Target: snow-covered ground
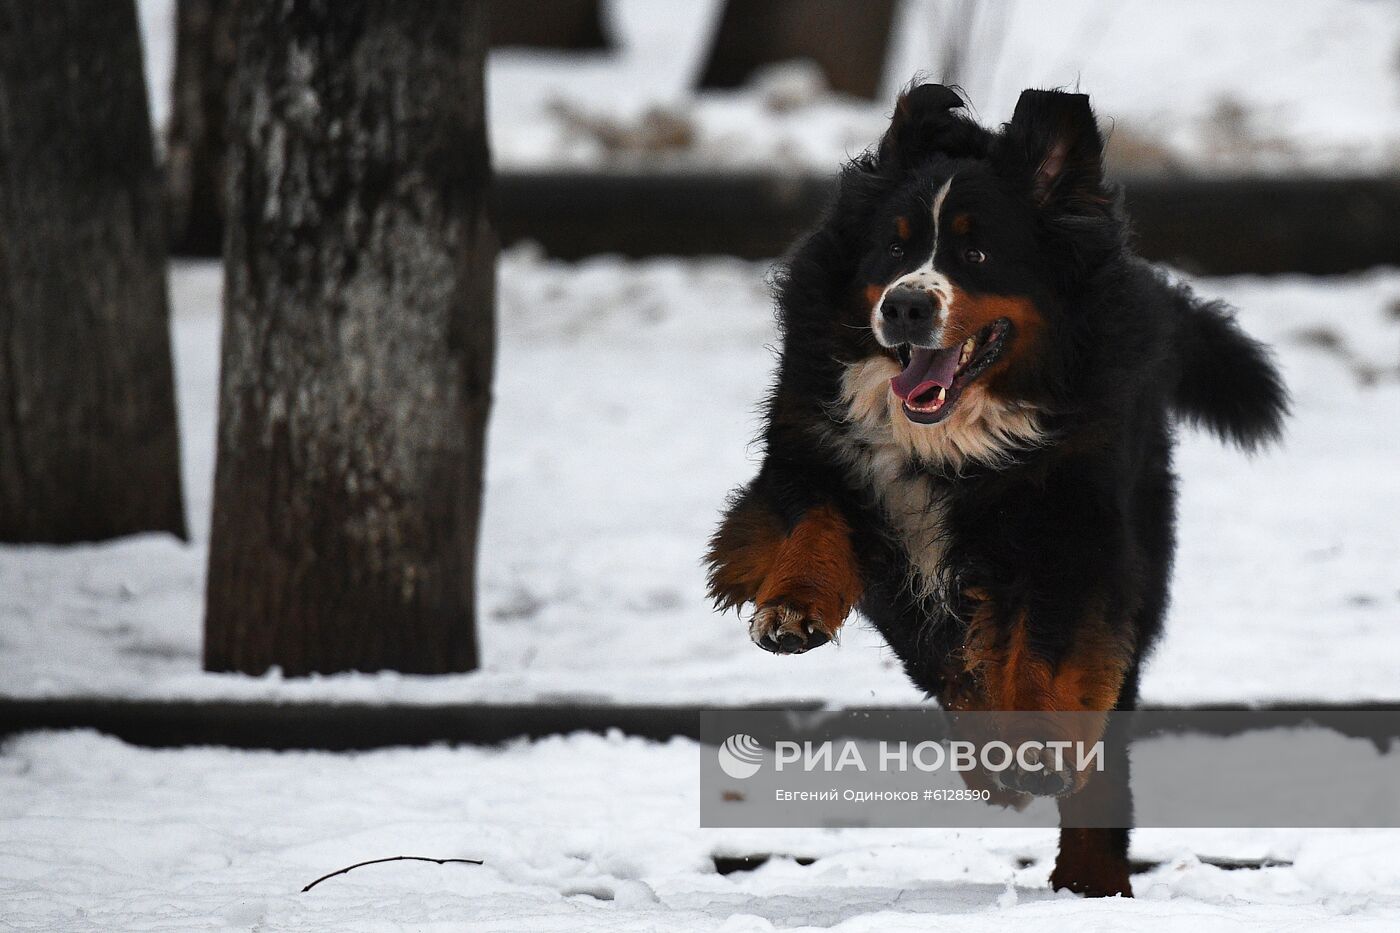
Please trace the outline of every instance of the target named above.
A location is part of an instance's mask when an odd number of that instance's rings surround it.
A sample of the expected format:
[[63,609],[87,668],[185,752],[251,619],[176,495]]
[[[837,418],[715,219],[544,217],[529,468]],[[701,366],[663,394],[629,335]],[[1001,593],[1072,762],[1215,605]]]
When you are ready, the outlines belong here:
[[[718,617],[706,604],[700,558],[726,492],[755,470],[754,408],[771,370],[772,321],[764,265],[729,259],[555,262],[519,248],[503,257],[500,274],[500,349],[481,552],[480,629],[484,667],[474,674],[437,678],[361,674],[298,681],[201,673],[199,655],[217,380],[219,271],[213,263],[174,266],[175,344],[193,544],[157,535],[80,547],[0,547],[0,693],[19,696],[85,695],[402,700],[725,702],[812,699],[838,704],[903,703],[920,699],[874,632],[856,620],[839,643],[800,657],[775,657],[755,648],[735,616]],[[1150,702],[1400,699],[1400,439],[1400,272],[1382,271],[1338,279],[1218,279],[1198,281],[1200,291],[1238,304],[1246,328],[1276,346],[1297,406],[1284,447],[1250,459],[1203,436],[1184,431],[1178,461],[1183,491],[1174,605],[1165,640],[1148,670],[1142,691]],[[542,404],[540,373],[555,380]]]
[[[950,29],[972,32],[961,80],[984,121],[1004,121],[1023,87],[1080,87],[1114,126],[1113,156],[1120,165],[1197,172],[1393,171],[1400,160],[1400,9],[1385,0],[1065,0],[1053,3],[1011,0],[972,4],[941,0],[905,0],[899,5],[881,100],[871,103],[830,94],[791,68],[738,92],[693,94],[719,8],[718,0],[613,0],[604,5],[619,46],[618,54],[557,54],[506,49],[492,52],[488,70],[489,120],[496,165],[504,169],[623,166],[629,163],[831,170],[880,134],[896,90],[917,73],[941,76],[943,39]],[[141,0],[153,110],[159,126],[168,115],[172,0]],[[975,9],[971,27],[946,23],[947,11]]]
[[[698,829],[698,746],[682,739],[661,744],[613,736],[577,735],[487,749],[392,750],[359,755],[140,750],[87,732],[31,734],[0,745],[0,928],[38,931],[191,930],[317,931],[742,931],[835,929],[852,933],[941,930],[1066,929],[1133,931],[1393,930],[1400,927],[1400,831],[1138,831],[1132,856],[1163,864],[1134,878],[1136,901],[1088,901],[1047,889],[1056,833],[1050,830],[768,830]],[[299,894],[311,880],[356,862],[397,855],[482,859],[484,866],[401,862],[361,867]],[[757,871],[721,876],[713,868],[712,855],[782,854]],[[1202,863],[1201,857],[1279,860],[1292,865],[1230,872]],[[804,868],[792,856],[817,859]]]

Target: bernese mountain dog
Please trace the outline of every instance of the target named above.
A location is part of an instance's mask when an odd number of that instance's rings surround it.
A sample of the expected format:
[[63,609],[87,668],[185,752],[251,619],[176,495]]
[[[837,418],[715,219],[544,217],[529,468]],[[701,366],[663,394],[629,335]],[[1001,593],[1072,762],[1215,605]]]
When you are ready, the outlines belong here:
[[[1228,307],[1200,299],[1133,254],[1117,189],[1103,177],[1103,139],[1086,95],[1027,89],[1006,125],[991,131],[968,116],[958,92],[929,83],[902,94],[882,141],[842,169],[837,195],[823,222],[800,243],[776,276],[781,357],[765,410],[764,459],[756,478],[733,494],[707,554],[711,595],[720,609],[754,606],[748,633],[760,649],[798,655],[834,639],[853,608],[876,626],[918,686],[949,710],[1076,711],[1098,714],[1135,708],[1142,660],[1162,629],[1174,549],[1175,489],[1172,456],[1175,421],[1196,423],[1249,451],[1280,436],[1287,394],[1266,348],[1240,331]],[[1130,895],[1126,752],[1108,763],[1115,779],[1081,775],[1003,777],[1008,795],[1057,795],[1063,824],[1052,885],[1091,895]],[[1074,806],[1118,797],[1124,829],[1073,829]]]

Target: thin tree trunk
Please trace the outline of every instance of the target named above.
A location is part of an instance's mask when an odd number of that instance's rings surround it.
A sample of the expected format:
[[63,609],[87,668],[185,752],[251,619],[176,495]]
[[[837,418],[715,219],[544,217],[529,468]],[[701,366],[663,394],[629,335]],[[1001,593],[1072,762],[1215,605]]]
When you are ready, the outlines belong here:
[[766,65],[794,59],[811,59],[823,70],[831,89],[867,98],[875,98],[880,88],[894,13],[894,0],[727,0],[699,84],[700,88],[736,88],[746,83],[754,71]]
[[144,530],[185,534],[169,328],[163,204],[153,151],[137,17],[133,0],[0,0],[0,540],[58,542],[103,539]]
[[600,0],[486,0],[490,6],[489,36],[492,47],[520,47],[596,51],[611,48],[611,43],[604,28]]
[[276,664],[291,675],[352,669],[442,673],[475,667],[474,580],[484,438],[492,369],[495,239],[486,214],[489,173],[483,102],[484,4],[446,0],[303,0],[245,5],[232,103],[222,384],[206,621],[205,667],[259,673]]
[[223,162],[227,144],[227,100],[236,54],[235,25],[239,0],[177,0],[175,60],[166,151],[166,179],[169,202],[172,251],[179,255],[217,256],[221,253],[224,212]]

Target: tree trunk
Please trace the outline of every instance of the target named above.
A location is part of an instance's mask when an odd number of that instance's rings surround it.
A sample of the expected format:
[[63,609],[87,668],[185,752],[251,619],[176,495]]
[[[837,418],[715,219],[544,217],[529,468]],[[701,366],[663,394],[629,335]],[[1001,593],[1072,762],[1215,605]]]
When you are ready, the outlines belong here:
[[489,34],[492,47],[527,47],[579,51],[583,50],[596,51],[608,49],[611,44],[603,26],[600,0],[488,0],[491,12]]
[[[177,0],[175,60],[165,165],[172,253],[181,256],[221,256],[225,213],[223,168],[228,141],[228,97],[237,52],[236,29],[240,0]],[[614,45],[604,23],[600,0],[462,0],[463,3],[488,2],[488,37],[491,47],[519,47],[582,51],[606,51]]]
[[490,173],[483,118],[484,4],[451,0],[304,0],[244,5],[231,114],[222,384],[206,621],[205,667],[259,673],[276,664],[288,675],[355,669],[439,673],[475,667],[474,578],[485,428],[492,371],[495,239],[485,212]]
[[100,539],[143,531],[166,531],[185,537],[169,328],[163,204],[154,158],[137,18],[133,0],[0,0],[0,540],[57,543]]
[[793,59],[810,59],[823,69],[831,89],[873,99],[879,92],[893,18],[895,0],[727,0],[698,86],[703,89],[740,87],[755,71],[762,66]]
[[238,0],[177,0],[175,58],[165,164],[173,252],[179,255],[216,256],[221,253],[224,210],[223,161],[227,144],[227,100],[236,54],[235,28]]

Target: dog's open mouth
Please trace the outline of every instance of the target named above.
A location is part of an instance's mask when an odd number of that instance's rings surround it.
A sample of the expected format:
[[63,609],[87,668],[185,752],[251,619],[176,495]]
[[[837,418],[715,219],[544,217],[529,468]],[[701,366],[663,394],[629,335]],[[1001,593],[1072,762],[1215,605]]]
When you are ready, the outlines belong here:
[[924,348],[903,344],[896,348],[903,370],[890,381],[891,389],[902,402],[905,415],[912,421],[921,424],[937,424],[952,412],[963,390],[989,368],[1000,356],[1011,340],[1012,324],[1008,318],[1000,318],[957,346],[940,349]]

